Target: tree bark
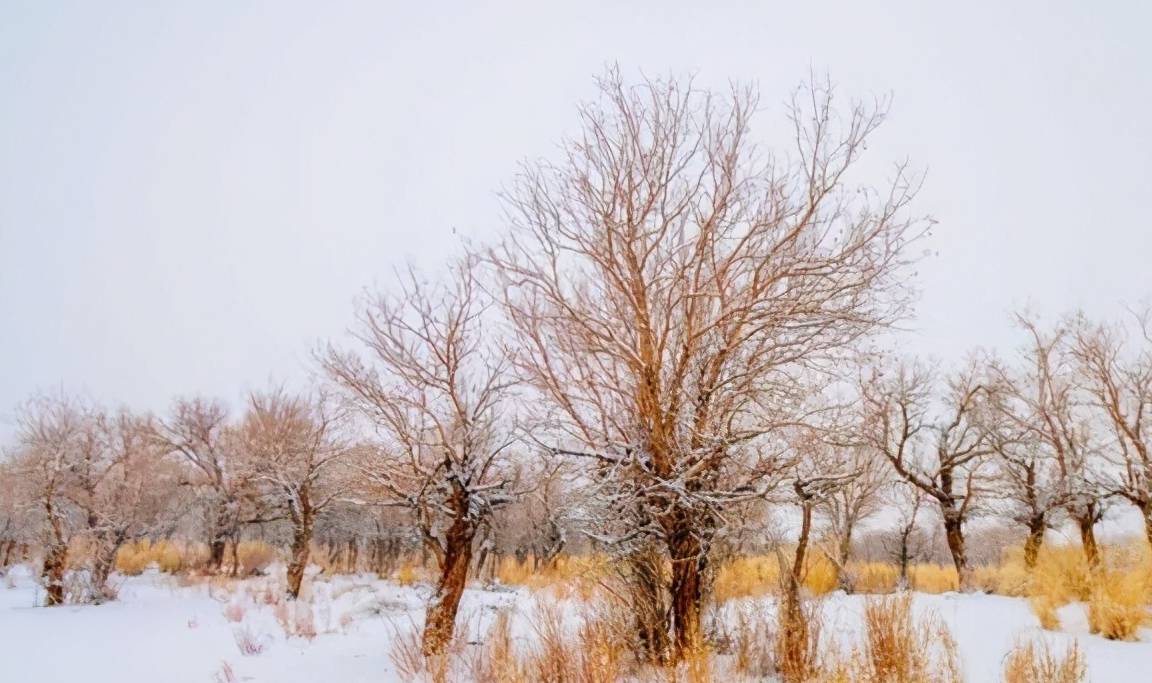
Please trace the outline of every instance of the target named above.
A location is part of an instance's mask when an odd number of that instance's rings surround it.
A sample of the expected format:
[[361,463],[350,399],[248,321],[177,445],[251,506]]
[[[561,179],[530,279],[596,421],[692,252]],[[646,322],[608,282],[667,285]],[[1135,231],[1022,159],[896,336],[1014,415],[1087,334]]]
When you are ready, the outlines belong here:
[[428,608],[422,643],[423,654],[430,657],[442,653],[453,637],[456,617],[460,601],[467,579],[472,556],[472,546],[475,533],[475,525],[459,515],[445,535],[445,544],[440,579]]
[[629,554],[626,560],[628,571],[627,582],[635,618],[635,626],[639,652],[649,664],[666,664],[670,655],[669,622],[669,610],[667,606],[667,586],[665,578],[664,555],[651,545],[646,545]]
[[845,526],[843,534],[839,540],[837,548],[837,555],[836,562],[833,563],[836,574],[837,587],[846,593],[850,593],[854,592],[854,582],[852,576],[847,570],[847,566],[851,552],[851,545],[853,529],[853,525],[850,523]]
[[67,544],[53,543],[46,550],[42,570],[42,576],[45,583],[46,597],[46,607],[64,604],[64,577],[66,569],[67,553]]
[[1029,520],[1028,528],[1029,532],[1024,547],[1024,562],[1027,569],[1032,570],[1036,567],[1039,552],[1042,546],[1047,525],[1046,518],[1042,515],[1038,515]]
[[968,591],[970,587],[970,574],[968,566],[963,529],[963,520],[957,515],[947,512],[944,515],[944,524],[947,543],[958,577],[958,586],[960,591]]
[[1150,547],[1152,547],[1152,499],[1144,502],[1139,506],[1142,513],[1146,538],[1147,541]]
[[287,572],[287,595],[294,600],[299,597],[303,578],[310,556],[310,548],[313,526],[312,514],[305,512],[295,525],[291,550],[291,557]]
[[1083,548],[1084,554],[1090,569],[1094,570],[1100,566],[1100,558],[1099,549],[1094,530],[1094,515],[1088,514],[1086,515],[1078,516],[1076,520],[1079,530]]
[[696,532],[686,520],[679,520],[668,542],[671,562],[671,623],[673,635],[674,655],[678,661],[698,650],[701,644],[701,616],[704,591],[703,574],[707,559]]

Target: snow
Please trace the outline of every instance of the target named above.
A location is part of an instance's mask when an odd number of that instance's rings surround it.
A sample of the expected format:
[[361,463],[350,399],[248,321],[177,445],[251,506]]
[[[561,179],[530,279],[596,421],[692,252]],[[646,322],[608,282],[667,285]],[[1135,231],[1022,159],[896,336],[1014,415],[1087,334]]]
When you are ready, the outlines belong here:
[[[307,583],[317,636],[309,638],[286,636],[265,596],[274,595],[279,583],[264,577],[235,582],[194,583],[154,572],[120,579],[120,600],[97,606],[38,607],[43,595],[28,568],[15,567],[0,582],[0,678],[7,683],[44,682],[129,683],[162,680],[174,683],[211,683],[219,680],[226,663],[238,681],[262,683],[312,683],[319,680],[356,683],[401,681],[390,658],[392,640],[420,626],[427,587],[404,587],[370,576],[310,577]],[[1089,679],[1095,683],[1132,680],[1133,672],[1152,671],[1152,642],[1118,643],[1088,634],[1083,606],[1073,605],[1061,609],[1063,633],[1042,632],[1025,600],[991,595],[916,595],[916,610],[937,613],[957,640],[967,681],[999,681],[1003,657],[1019,638],[1043,637],[1060,649],[1077,639],[1088,662]],[[539,597],[527,589],[467,589],[460,612],[473,639],[482,634],[498,609],[511,608],[521,617],[512,627],[518,640],[531,639],[532,628],[524,621]],[[825,633],[849,646],[858,639],[864,597],[834,594],[821,601],[826,619]],[[728,603],[720,614],[740,609],[756,618],[772,619],[771,601],[750,599]],[[242,656],[235,634],[241,628],[264,646],[260,654]],[[1152,641],[1152,632],[1143,632],[1143,640]]]

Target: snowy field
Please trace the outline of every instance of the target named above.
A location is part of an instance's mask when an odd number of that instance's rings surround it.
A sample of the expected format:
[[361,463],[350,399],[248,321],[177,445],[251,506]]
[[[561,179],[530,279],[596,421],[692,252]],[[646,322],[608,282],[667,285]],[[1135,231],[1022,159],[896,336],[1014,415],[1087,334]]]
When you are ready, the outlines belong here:
[[[275,606],[273,581],[261,578],[235,582],[196,582],[154,573],[120,579],[120,600],[99,606],[37,607],[43,596],[28,569],[17,567],[0,581],[0,679],[6,683],[71,682],[99,683],[252,681],[267,683],[377,683],[402,680],[390,659],[391,641],[421,624],[425,587],[405,587],[364,575],[313,580],[309,600],[312,637],[288,636],[283,625],[287,608]],[[957,640],[966,681],[999,681],[1004,655],[1020,637],[1045,637],[1059,649],[1076,638],[1087,659],[1090,682],[1149,680],[1152,675],[1152,632],[1143,632],[1143,643],[1113,642],[1088,634],[1083,606],[1066,606],[1060,613],[1065,633],[1043,633],[1025,601],[996,595],[916,595],[916,610],[936,612]],[[462,609],[472,641],[478,640],[499,609],[513,609],[513,633],[517,640],[530,640],[533,628],[526,621],[540,596],[526,589],[476,589],[465,592]],[[858,638],[863,597],[834,594],[823,601],[826,634],[843,644]],[[770,600],[741,600],[727,604],[721,613],[731,618],[737,609],[750,618],[773,619]],[[242,643],[260,651],[242,654]]]

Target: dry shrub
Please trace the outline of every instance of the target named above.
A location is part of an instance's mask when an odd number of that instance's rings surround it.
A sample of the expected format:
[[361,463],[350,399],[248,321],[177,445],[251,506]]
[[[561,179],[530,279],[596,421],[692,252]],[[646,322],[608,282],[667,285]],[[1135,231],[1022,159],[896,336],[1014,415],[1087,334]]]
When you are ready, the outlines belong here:
[[566,674],[577,669],[579,655],[567,635],[561,609],[554,603],[537,601],[534,612],[532,625],[536,636],[536,647],[528,662],[528,667],[535,680],[550,681],[562,681],[567,680]]
[[876,562],[850,563],[849,568],[854,578],[854,585],[856,592],[877,594],[890,593],[896,590],[899,578],[898,568],[891,564]]
[[241,623],[244,619],[246,615],[246,609],[244,605],[236,602],[228,603],[223,610],[223,614],[226,620],[233,623]]
[[139,575],[154,563],[160,571],[167,573],[176,573],[196,564],[200,558],[196,548],[164,540],[154,542],[142,540],[126,544],[119,549],[115,564],[117,572],[127,575]]
[[1089,567],[1082,550],[1077,546],[1045,546],[1040,552],[1036,566],[1029,577],[1027,591],[1029,602],[1042,627],[1049,630],[1059,628],[1058,607],[1074,602],[1087,602],[1090,631],[1117,640],[1133,640],[1140,627],[1148,621],[1147,607],[1152,587],[1152,574],[1146,549],[1142,543],[1104,547],[1101,566],[1093,570]]
[[945,626],[935,615],[917,618],[913,615],[911,594],[872,597],[866,600],[864,614],[865,635],[863,653],[853,658],[853,680],[875,683],[950,683],[962,681],[955,642]]
[[1148,602],[1149,583],[1147,573],[1139,571],[1115,572],[1100,571],[1093,583],[1088,603],[1088,615],[1090,630],[1108,639],[1129,641],[1136,640],[1138,629],[1149,621]]
[[421,633],[418,629],[411,629],[403,633],[397,632],[392,640],[390,659],[403,681],[428,681],[432,683],[451,683],[461,678],[455,675],[455,667],[462,661],[468,638],[467,627],[463,624],[458,625],[452,639],[441,654],[431,657],[425,657],[423,653]]
[[485,647],[477,652],[470,665],[471,678],[477,683],[527,683],[531,680],[524,669],[523,664],[518,657],[511,635],[511,612],[506,609],[499,612],[488,632],[485,643]]
[[231,666],[227,661],[222,661],[220,669],[217,670],[214,675],[214,680],[218,683],[235,683],[239,680]]
[[[713,597],[720,603],[733,599],[748,597],[761,597],[773,593],[780,584],[780,558],[776,555],[736,557],[726,562],[717,570],[713,586]],[[837,577],[834,565],[823,555],[814,553],[807,556],[805,564],[803,586],[810,595],[819,596],[837,589]]]
[[265,648],[265,644],[263,640],[247,626],[244,626],[233,630],[234,639],[241,654],[245,656],[254,656],[263,652]]
[[392,580],[402,586],[410,586],[420,581],[422,576],[422,569],[416,564],[412,562],[405,562],[393,573]]
[[730,653],[733,657],[733,664],[736,672],[756,678],[766,677],[773,672],[773,641],[767,620],[753,617],[742,609],[735,617],[734,631],[728,639]]
[[308,602],[298,600],[289,602],[282,602],[275,606],[274,613],[276,619],[286,636],[304,638],[310,640],[314,638],[317,634],[312,606]]
[[818,679],[822,672],[821,649],[822,620],[818,605],[810,601],[789,600],[786,596],[780,600],[777,616],[777,629],[774,646],[775,663],[777,672],[784,683],[801,683]]
[[958,590],[958,577],[954,567],[928,563],[930,564],[917,564],[910,568],[909,577],[913,590],[924,593],[936,594]]
[[522,562],[510,557],[505,557],[496,565],[495,578],[499,583],[507,585],[521,585],[537,589],[547,588],[552,590],[560,597],[577,597],[584,601],[590,600],[599,584],[609,574],[610,560],[604,555],[593,554],[589,555],[560,555],[547,564],[538,566],[531,556]]
[[247,541],[240,543],[237,549],[237,557],[239,561],[241,575],[247,576],[263,574],[268,566],[279,559],[280,553],[275,547],[266,543],[257,541]]
[[1055,654],[1047,642],[1042,639],[1038,644],[1034,641],[1019,643],[1009,652],[1005,659],[1004,670],[1004,683],[1081,683],[1086,680],[1086,664],[1076,641],[1072,641],[1061,657]]

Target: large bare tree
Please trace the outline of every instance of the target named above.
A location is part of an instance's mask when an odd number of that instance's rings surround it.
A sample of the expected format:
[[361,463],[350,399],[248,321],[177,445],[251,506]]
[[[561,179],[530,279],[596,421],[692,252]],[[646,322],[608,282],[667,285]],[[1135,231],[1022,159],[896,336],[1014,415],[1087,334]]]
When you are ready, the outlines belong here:
[[347,477],[338,467],[352,449],[340,439],[335,412],[322,395],[291,395],[282,389],[250,394],[248,410],[236,429],[247,478],[264,504],[260,507],[288,519],[292,529],[291,555],[287,571],[286,593],[293,598],[299,597],[303,576],[308,563],[313,533],[317,518],[339,499],[348,484]]
[[155,439],[171,452],[178,455],[188,466],[191,474],[184,481],[195,488],[204,511],[204,521],[209,551],[208,568],[213,571],[221,571],[228,544],[233,548],[232,573],[238,572],[237,549],[246,518],[257,519],[251,508],[253,492],[245,469],[242,465],[226,407],[220,402],[199,397],[175,400],[170,416],[156,423]]
[[69,495],[73,483],[76,464],[80,460],[90,416],[87,406],[67,395],[35,397],[23,406],[18,416],[17,446],[11,469],[21,482],[20,500],[24,501],[31,518],[41,532],[44,554],[41,571],[41,578],[45,588],[45,604],[51,606],[64,604],[66,595],[65,576],[67,571],[70,544],[83,527],[81,511],[74,505]]
[[363,354],[329,349],[322,359],[328,374],[375,428],[375,447],[364,452],[357,465],[367,485],[385,503],[407,506],[414,513],[425,545],[439,562],[440,577],[429,605],[422,645],[426,656],[440,653],[451,638],[478,531],[494,509],[508,503],[515,483],[510,459],[516,439],[512,398],[514,383],[506,356],[486,332],[484,323],[488,306],[471,258],[454,263],[446,283],[427,283],[414,273],[399,279],[397,291],[374,298],[363,308],[356,336],[365,348]]
[[1152,309],[1136,315],[1140,335],[1134,337],[1126,333],[1122,327],[1090,324],[1081,316],[1074,320],[1071,346],[1081,383],[1104,422],[1114,435],[1114,442],[1102,455],[1110,464],[1104,476],[1106,491],[1125,499],[1137,508],[1142,515],[1147,539],[1152,545]]
[[83,430],[77,459],[73,467],[68,497],[85,517],[85,532],[91,544],[90,579],[92,599],[98,601],[113,595],[107,583],[119,549],[126,543],[146,537],[166,535],[174,528],[179,517],[179,506],[184,497],[179,495],[177,466],[165,458],[164,449],[153,438],[154,430],[152,418],[123,409],[112,413],[96,409],[91,412]]
[[805,378],[862,337],[903,314],[908,300],[902,277],[910,244],[927,226],[906,213],[916,189],[899,166],[888,186],[858,186],[851,173],[885,111],[857,104],[838,111],[831,87],[817,82],[796,92],[789,109],[794,149],[777,155],[757,147],[751,132],[758,99],[750,88],[719,96],[678,80],[647,80],[631,86],[612,71],[599,82],[601,99],[580,108],[582,131],[564,144],[561,159],[527,164],[505,195],[511,234],[489,254],[498,276],[503,307],[514,332],[514,362],[547,406],[560,414],[556,447],[597,460],[597,478],[614,488],[618,512],[637,523],[619,541],[657,540],[671,561],[671,626],[678,655],[698,645],[709,550],[733,503],[764,494],[777,473],[776,450],[760,446],[762,437],[795,420],[792,411],[808,392]]
[[981,490],[981,471],[993,449],[987,422],[987,387],[980,382],[979,367],[972,361],[948,380],[943,396],[934,395],[938,383],[933,369],[902,362],[886,373],[878,372],[862,383],[863,408],[865,412],[864,440],[886,458],[897,476],[918,489],[934,502],[941,517],[947,543],[962,591],[970,588],[970,575],[964,532]]

